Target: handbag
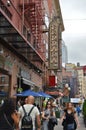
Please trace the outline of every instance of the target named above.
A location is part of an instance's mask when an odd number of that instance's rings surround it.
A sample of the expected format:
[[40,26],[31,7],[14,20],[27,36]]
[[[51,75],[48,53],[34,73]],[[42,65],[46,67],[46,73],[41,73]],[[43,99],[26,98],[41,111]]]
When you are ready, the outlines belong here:
[[77,128],[77,124],[75,120],[74,121],[74,129],[76,130]]
[[[67,126],[66,119],[63,119],[62,126],[66,127]],[[77,124],[75,120],[74,121],[74,129],[76,130],[77,128]]]
[[58,122],[56,117],[53,117],[49,119],[49,124],[58,125]]
[[67,125],[66,120],[67,119],[63,119],[62,124],[62,126],[66,126]]

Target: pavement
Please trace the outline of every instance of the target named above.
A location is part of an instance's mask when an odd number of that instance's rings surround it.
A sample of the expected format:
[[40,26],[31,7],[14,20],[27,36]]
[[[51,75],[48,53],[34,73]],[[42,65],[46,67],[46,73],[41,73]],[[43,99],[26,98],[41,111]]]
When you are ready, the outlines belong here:
[[[83,118],[82,114],[79,118],[80,126],[80,127],[76,129],[78,130],[86,130],[86,128],[83,121]],[[63,130],[63,126],[62,126],[60,121],[59,120],[58,118],[58,124],[59,125],[55,126],[54,130]]]

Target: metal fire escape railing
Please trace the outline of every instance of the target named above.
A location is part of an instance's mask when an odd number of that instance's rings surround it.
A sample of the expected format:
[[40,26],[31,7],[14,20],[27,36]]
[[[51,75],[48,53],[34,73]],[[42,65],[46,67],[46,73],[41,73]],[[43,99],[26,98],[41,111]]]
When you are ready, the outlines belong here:
[[44,24],[43,15],[44,17],[43,12],[43,7],[41,6],[43,6],[42,2],[44,1],[41,0],[26,0],[28,1],[24,1],[24,4],[22,0],[21,2],[22,7],[21,5],[22,8],[23,6],[22,11],[24,14],[24,19],[25,17],[28,21],[29,22],[31,31],[35,38],[34,44],[36,44],[37,48],[37,50],[42,57],[45,58],[43,56],[43,52],[42,51],[44,50],[43,46],[42,31],[42,25]]
[[[0,1],[0,37],[3,42],[3,40],[6,41],[2,43],[5,43],[6,46],[9,45],[7,46],[12,48],[9,48],[13,50],[11,51],[15,51],[16,55],[18,52],[18,54],[22,59],[23,57],[23,61],[25,58],[25,63],[27,58],[28,62],[29,64],[30,62],[31,67],[33,63],[33,67],[35,67],[39,69],[40,68],[41,70],[42,66],[41,64],[44,62],[42,61],[44,61],[41,55],[39,55],[39,53],[37,51],[24,36],[25,35],[22,35],[21,31],[16,28],[18,27],[14,25],[11,20],[12,18],[12,14],[10,10],[9,9],[11,8],[16,13],[20,20],[21,21],[22,19],[19,11],[19,14],[17,11],[17,14],[15,9],[12,5],[9,7],[5,4],[7,3],[3,3],[3,1]],[[26,11],[25,14],[26,14],[27,11],[27,14],[28,14],[29,13],[29,9],[28,11],[24,10]],[[27,15],[28,16],[28,22],[29,20],[29,16]],[[28,7],[30,8],[29,5]],[[26,10],[27,8],[25,7]],[[37,64],[40,63],[39,65]],[[36,63],[37,62],[39,63]]]

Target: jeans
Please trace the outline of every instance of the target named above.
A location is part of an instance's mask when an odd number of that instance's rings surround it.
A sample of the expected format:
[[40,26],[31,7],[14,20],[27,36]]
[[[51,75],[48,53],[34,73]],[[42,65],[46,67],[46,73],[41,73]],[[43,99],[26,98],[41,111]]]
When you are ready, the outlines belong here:
[[74,123],[70,124],[67,125],[67,130],[74,130]]
[[48,130],[48,120],[44,120],[46,121],[43,121],[43,130]]

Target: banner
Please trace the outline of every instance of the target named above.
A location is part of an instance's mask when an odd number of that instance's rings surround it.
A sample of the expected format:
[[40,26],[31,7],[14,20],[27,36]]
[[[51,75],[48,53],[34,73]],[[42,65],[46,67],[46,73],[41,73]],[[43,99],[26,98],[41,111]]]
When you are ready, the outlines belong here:
[[55,76],[49,76],[49,86],[51,87],[55,87],[56,83],[55,78]]

